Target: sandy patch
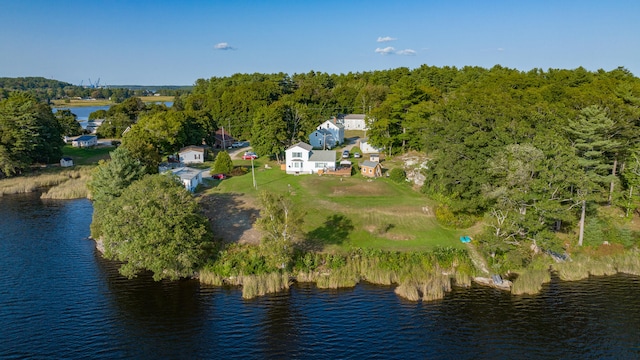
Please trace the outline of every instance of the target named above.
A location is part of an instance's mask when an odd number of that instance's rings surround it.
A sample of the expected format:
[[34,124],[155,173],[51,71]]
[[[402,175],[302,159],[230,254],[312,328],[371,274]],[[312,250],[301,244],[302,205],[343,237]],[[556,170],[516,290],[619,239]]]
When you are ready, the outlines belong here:
[[219,239],[227,243],[242,243],[259,244],[260,240],[262,236],[259,230],[255,228],[255,222],[259,216],[259,209],[249,197],[237,194],[218,194],[204,196],[199,200],[205,216],[209,219],[215,239]]

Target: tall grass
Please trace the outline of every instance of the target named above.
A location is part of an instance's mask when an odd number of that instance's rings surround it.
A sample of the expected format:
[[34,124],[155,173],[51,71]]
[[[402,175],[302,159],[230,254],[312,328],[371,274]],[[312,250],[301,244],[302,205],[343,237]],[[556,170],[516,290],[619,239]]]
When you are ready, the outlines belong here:
[[640,253],[636,250],[632,251],[629,251],[622,254],[616,255],[614,258],[616,268],[618,272],[623,273],[640,276]]
[[79,178],[77,179],[69,179],[56,186],[52,187],[46,192],[41,195],[41,198],[46,199],[75,199],[84,198],[88,197],[89,192],[86,185],[88,178]]
[[582,254],[575,256],[572,261],[561,263],[554,265],[554,269],[562,280],[571,281],[585,279],[590,275],[597,276],[612,275],[618,272],[624,272],[628,271],[632,273],[635,271],[640,273],[640,261],[635,251],[631,251],[619,254],[604,256],[591,256]]
[[[27,193],[36,191],[40,189],[50,187],[49,191],[51,194],[42,197],[46,198],[67,199],[87,197],[86,181],[90,178],[91,167],[81,167],[70,170],[64,170],[56,169],[52,171],[35,175],[21,176],[0,180],[0,196],[7,194]],[[62,187],[56,190],[57,185]],[[72,181],[69,185],[65,183]]]
[[242,297],[245,299],[250,299],[271,293],[275,293],[289,288],[290,284],[290,277],[288,273],[268,273],[270,274],[242,276]]
[[393,291],[399,296],[411,301],[431,301],[443,299],[446,293],[451,291],[451,279],[448,275],[434,273],[420,280],[410,279],[402,283]]
[[[348,253],[336,254],[309,252],[297,254],[292,271],[297,282],[314,282],[318,288],[337,288],[354,287],[361,281],[384,285],[399,284],[396,294],[413,301],[418,300],[428,301],[442,298],[446,292],[451,291],[452,282],[454,278],[456,285],[469,286],[471,282],[471,277],[476,271],[465,250],[444,248],[432,252],[412,253],[393,252],[367,249],[355,249]],[[263,272],[261,256],[256,252],[257,247],[239,246],[231,246],[220,252],[220,256],[216,262],[207,265],[199,274],[199,278],[202,283],[212,285],[242,285],[244,298],[250,298],[289,288],[289,272]],[[419,297],[414,296],[417,291]]]
[[516,295],[529,294],[534,294],[539,293],[542,288],[542,285],[551,281],[550,271],[546,269],[527,269],[522,271],[512,284],[511,292]]

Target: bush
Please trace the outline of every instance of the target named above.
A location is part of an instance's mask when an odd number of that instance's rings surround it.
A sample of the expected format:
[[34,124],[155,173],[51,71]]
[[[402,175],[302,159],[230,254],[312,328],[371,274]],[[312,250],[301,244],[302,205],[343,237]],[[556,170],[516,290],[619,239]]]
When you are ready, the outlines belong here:
[[406,179],[406,174],[404,170],[400,168],[395,168],[390,171],[390,179],[395,182],[397,183],[401,183],[405,181]]

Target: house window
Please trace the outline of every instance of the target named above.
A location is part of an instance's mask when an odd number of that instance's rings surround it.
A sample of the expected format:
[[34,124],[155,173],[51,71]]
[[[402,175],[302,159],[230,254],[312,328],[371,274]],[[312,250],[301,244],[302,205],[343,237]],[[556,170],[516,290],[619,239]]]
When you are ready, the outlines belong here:
[[294,162],[293,165],[294,168],[299,168],[301,167],[301,163],[299,162]]
[[370,173],[372,173],[372,169],[370,167],[369,172]]
[[292,157],[295,158],[302,158],[302,152],[292,152]]
[[315,168],[325,168],[327,164],[326,163],[322,163],[316,162],[315,164]]

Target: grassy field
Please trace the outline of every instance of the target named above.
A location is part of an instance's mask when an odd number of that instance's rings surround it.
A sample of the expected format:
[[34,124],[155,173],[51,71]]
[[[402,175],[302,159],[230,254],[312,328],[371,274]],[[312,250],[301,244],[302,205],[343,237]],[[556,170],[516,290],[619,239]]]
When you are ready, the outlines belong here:
[[71,107],[78,107],[101,106],[109,106],[114,104],[109,100],[105,99],[97,100],[71,99],[67,102],[66,100],[52,100],[53,106],[56,107],[64,107],[62,108]]
[[116,147],[108,146],[102,146],[90,148],[77,148],[70,145],[65,145],[63,149],[63,156],[72,158],[75,165],[82,165],[97,164],[99,160],[105,159],[109,159],[109,152],[113,151]]
[[145,103],[164,102],[173,102],[175,98],[174,96],[140,96],[142,97],[138,97]]
[[264,190],[289,196],[306,213],[304,227],[309,245],[326,251],[345,250],[355,247],[391,250],[427,250],[437,246],[447,246],[460,247],[464,246],[457,240],[463,232],[442,228],[431,214],[432,202],[406,184],[397,184],[382,178],[373,180],[364,178],[359,175],[348,178],[312,175],[288,175],[274,162],[259,159],[254,161],[257,190],[253,186],[250,161],[236,160],[234,164],[248,168],[247,174],[233,177],[219,183],[216,187],[206,190],[204,195],[227,193],[242,194],[253,198],[257,197],[258,191]]

